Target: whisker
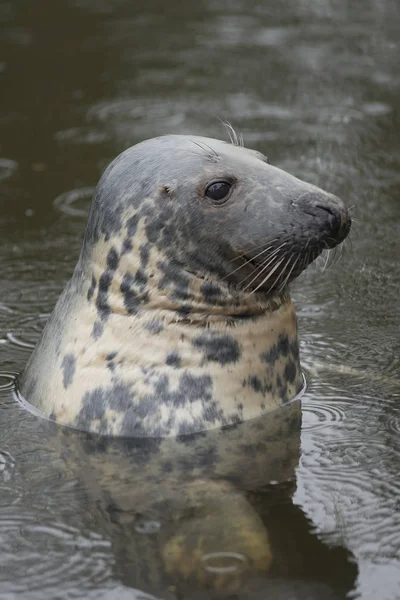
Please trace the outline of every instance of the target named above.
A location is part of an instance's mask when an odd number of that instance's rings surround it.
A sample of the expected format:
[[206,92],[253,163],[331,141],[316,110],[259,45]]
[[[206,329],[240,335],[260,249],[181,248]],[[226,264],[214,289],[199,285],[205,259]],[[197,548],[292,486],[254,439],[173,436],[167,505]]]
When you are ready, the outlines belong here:
[[[262,287],[265,283],[273,274],[280,266],[285,259],[285,257],[284,255],[281,259],[275,266],[272,270],[262,281],[251,293],[256,293],[260,287]],[[247,289],[247,288],[248,287],[244,288]]]
[[[293,264],[284,281],[282,285],[279,289],[279,292],[277,293],[281,293],[286,286],[295,267],[300,257],[298,254]],[[291,258],[294,256],[292,253]]]
[[326,249],[326,257],[325,262],[323,267],[322,272],[326,272],[325,271],[328,266],[328,264],[330,260],[331,253],[331,249],[329,249],[326,242],[325,241]]
[[[280,246],[276,248],[272,254],[268,256],[264,262],[260,266],[252,280],[246,285],[245,289],[252,285],[253,282],[257,280],[266,269],[276,260],[276,256],[279,252],[283,246],[287,244],[287,242],[283,242]],[[239,283],[243,284],[254,273],[251,273]]]
[[279,280],[280,276],[285,272],[291,261],[293,257],[293,253],[291,253],[288,260],[287,261],[283,267],[281,272],[274,283],[273,288]]
[[[265,248],[266,243],[269,245],[268,247],[272,246],[274,242],[279,240],[279,236],[268,241],[269,242],[264,242],[256,247],[252,248],[252,251],[256,251],[260,249],[261,248]],[[230,263],[234,262],[239,259],[247,256],[249,251],[250,250],[248,250],[237,256],[230,261],[228,262]]]
[[219,156],[218,154],[212,147],[207,144],[198,142],[194,140],[191,140],[193,144],[200,148],[203,152],[205,152],[207,156],[211,161],[215,162],[215,159],[218,158],[219,160]]
[[278,274],[274,281],[268,290],[267,293],[268,294],[275,288],[281,276],[285,271],[288,264],[289,264],[292,257],[292,254],[291,254],[288,261],[285,264]]
[[262,272],[263,272],[276,260],[279,255],[279,249],[276,249],[271,255],[267,256],[263,262],[259,266],[256,270],[256,274],[254,274],[254,271],[249,274],[241,280],[240,285],[243,285],[250,277],[254,276],[252,280],[248,283],[245,289],[249,286],[256,280],[258,279]]
[[243,141],[241,137],[242,143],[240,143],[238,136],[236,132],[231,123],[222,119],[219,119],[223,125],[224,125],[227,130],[228,134],[231,144],[235,146],[239,146],[243,145]]
[[[274,248],[273,244],[268,246],[268,247],[264,249],[253,257],[237,267],[237,268],[232,271],[225,277],[221,280],[224,280],[239,270],[245,267],[248,264],[253,262],[254,260],[268,251]],[[266,260],[275,254],[276,252],[279,248],[278,248],[269,256],[266,257]],[[235,260],[244,256],[246,256],[246,254],[245,254],[240,257],[237,257]],[[234,261],[229,261],[232,262]]]
[[208,144],[204,142],[201,142],[202,145],[206,148],[210,150],[210,151],[214,156],[219,158],[219,156],[215,149],[213,148]]

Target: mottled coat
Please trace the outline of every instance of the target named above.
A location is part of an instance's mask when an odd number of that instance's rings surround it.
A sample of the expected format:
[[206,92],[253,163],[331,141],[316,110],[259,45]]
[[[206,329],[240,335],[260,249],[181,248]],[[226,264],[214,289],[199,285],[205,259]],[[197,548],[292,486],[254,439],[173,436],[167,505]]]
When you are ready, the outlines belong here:
[[[340,200],[268,164],[267,158],[256,152],[214,140],[189,136],[168,136],[141,143],[126,151],[111,164],[100,181],[93,200],[80,259],[70,282],[61,296],[21,380],[21,394],[42,413],[60,422],[88,431],[117,436],[173,436],[222,427],[261,415],[294,398],[304,386],[300,366],[295,312],[287,291],[287,285],[325,248],[336,244],[347,235],[350,220]],[[207,194],[214,181],[228,189],[226,197],[213,202]]]

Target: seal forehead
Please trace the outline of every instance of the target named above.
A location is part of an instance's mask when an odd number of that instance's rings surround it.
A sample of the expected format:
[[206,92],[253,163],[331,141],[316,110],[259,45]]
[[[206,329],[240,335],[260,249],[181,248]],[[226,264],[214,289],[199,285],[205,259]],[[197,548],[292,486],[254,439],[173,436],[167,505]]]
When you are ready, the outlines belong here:
[[261,153],[243,147],[239,147],[223,141],[200,136],[184,135],[168,135],[144,141],[130,148],[117,157],[104,174],[103,181],[114,185],[120,191],[124,191],[128,181],[135,181],[138,188],[138,181],[148,180],[150,176],[152,181],[158,179],[159,184],[165,176],[169,179],[175,177],[189,177],[193,174],[199,174],[199,167],[217,163],[222,166],[231,164],[236,170],[246,166],[261,167],[267,160]]
[[247,163],[251,163],[256,166],[261,166],[260,161],[267,164],[268,160],[267,157],[258,151],[241,146],[236,145],[220,140],[199,136],[181,136],[183,137],[187,137],[192,141],[204,146],[205,148],[209,147],[221,157],[228,160],[230,159],[236,161]]

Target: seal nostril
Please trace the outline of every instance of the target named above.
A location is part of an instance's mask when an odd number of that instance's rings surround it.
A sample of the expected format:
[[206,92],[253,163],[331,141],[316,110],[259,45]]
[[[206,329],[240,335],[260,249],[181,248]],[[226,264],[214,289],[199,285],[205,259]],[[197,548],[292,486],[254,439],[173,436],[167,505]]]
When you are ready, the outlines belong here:
[[317,208],[326,211],[336,218],[338,217],[337,211],[333,210],[330,206],[317,204],[316,207]]
[[349,215],[342,200],[331,194],[318,194],[313,192],[311,193],[306,193],[299,197],[296,203],[305,215],[312,217],[312,221],[307,223],[311,230],[313,230],[328,247],[333,247],[342,241],[348,235],[351,225],[351,220]]

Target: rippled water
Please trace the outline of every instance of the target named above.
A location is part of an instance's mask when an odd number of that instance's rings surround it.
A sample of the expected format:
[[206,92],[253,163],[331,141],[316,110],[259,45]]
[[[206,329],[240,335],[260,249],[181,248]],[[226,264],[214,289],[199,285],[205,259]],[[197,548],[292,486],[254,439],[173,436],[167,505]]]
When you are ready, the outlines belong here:
[[[397,0],[233,1],[189,0],[183,4],[118,0],[65,0],[28,3],[4,0],[0,7],[0,106],[0,258],[0,598],[219,598],[344,598],[347,594],[367,600],[400,599],[400,302],[400,131],[399,4]],[[195,517],[199,491],[194,484],[197,471],[186,459],[187,480],[172,488],[163,482],[139,498],[143,473],[128,462],[133,448],[106,450],[79,438],[74,441],[46,427],[16,404],[12,392],[14,374],[21,371],[78,257],[91,192],[103,168],[121,150],[142,139],[168,132],[226,136],[218,118],[230,120],[243,135],[247,145],[266,152],[271,162],[344,198],[354,217],[354,229],[340,259],[324,271],[324,258],[302,275],[292,291],[298,310],[302,357],[309,387],[302,401],[301,439],[292,440],[293,460],[274,479],[255,450],[248,476],[215,478],[205,486],[211,496],[202,499],[211,520],[228,538],[229,551],[222,554],[214,547],[204,550],[198,569],[203,575],[190,590],[176,586],[176,538],[190,540],[208,532],[206,520]],[[248,528],[265,554],[263,566],[249,582],[240,575],[252,559],[252,550],[240,536]],[[220,577],[220,588],[210,591],[208,577]],[[129,490],[112,477],[124,472]]]

